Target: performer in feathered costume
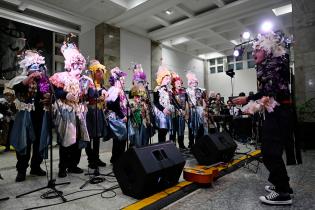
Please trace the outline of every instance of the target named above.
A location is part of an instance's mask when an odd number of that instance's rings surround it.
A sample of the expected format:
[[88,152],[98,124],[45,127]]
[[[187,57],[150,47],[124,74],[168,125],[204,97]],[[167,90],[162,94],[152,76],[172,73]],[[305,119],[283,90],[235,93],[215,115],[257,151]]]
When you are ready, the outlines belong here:
[[[127,99],[125,93],[124,94],[125,77],[127,74],[122,71],[117,67],[111,69],[111,75],[109,79],[109,82],[111,86],[108,90],[108,96],[106,99],[107,104],[108,118],[111,131],[113,135],[113,139],[112,156],[110,160],[111,164],[115,164],[116,162],[125,151],[126,143],[128,139],[126,126],[127,122],[127,116],[130,112]],[[129,137],[134,134],[130,128],[131,128],[130,122],[128,122],[129,131],[128,132]]]
[[132,110],[132,121],[135,134],[132,140],[131,145],[138,146],[136,147],[147,145],[149,140],[150,131],[152,128],[148,100],[147,86],[146,75],[143,70],[141,64],[136,64],[133,71],[133,85],[130,94],[133,99]]
[[[45,123],[43,119],[44,113],[44,109],[48,110],[46,106],[50,101],[50,92],[48,80],[45,74],[46,69],[44,57],[41,56],[37,51],[27,50],[21,55],[21,59],[19,63],[20,68],[23,70],[22,74],[12,79],[6,87],[14,91],[16,98],[14,102],[17,110],[18,110],[15,119],[10,137],[11,144],[15,147],[17,159],[16,167],[18,172],[16,179],[17,182],[24,181],[26,177],[26,172],[30,158],[31,148],[32,145],[31,174],[40,176],[44,176],[47,174],[40,167],[43,157],[40,151],[40,143],[41,133]],[[46,134],[49,131],[45,130]]]
[[295,112],[291,99],[289,87],[290,80],[289,57],[286,53],[287,40],[281,32],[275,33],[271,32],[266,34],[258,35],[253,44],[254,52],[253,52],[256,65],[258,86],[258,92],[251,96],[238,97],[232,101],[236,104],[245,104],[251,100],[255,100],[243,110],[252,113],[259,111],[263,111],[264,119],[262,126],[262,152],[264,164],[270,173],[268,180],[272,185],[265,186],[265,190],[271,194],[260,197],[261,202],[273,205],[284,204],[292,204],[292,197],[289,195],[294,192],[290,186],[288,174],[282,157],[284,148],[286,150],[287,164],[297,164],[302,162],[299,148],[294,133],[296,119]]
[[56,117],[55,122],[58,135],[58,139],[60,146],[60,154],[59,171],[58,176],[63,177],[67,176],[67,173],[83,173],[82,169],[78,167],[81,155],[81,149],[85,147],[88,142],[90,141],[86,124],[86,116],[87,110],[86,99],[90,88],[95,88],[92,79],[86,76],[80,75],[85,68],[86,61],[82,54],[79,51],[73,40],[74,35],[69,34],[61,47],[61,51],[65,58],[65,71],[63,72],[56,73],[49,79],[53,85],[57,100],[55,101],[54,108]]
[[157,73],[157,80],[156,78],[157,86],[154,92],[154,99],[156,122],[158,129],[158,141],[161,142],[165,142],[168,131],[172,132],[172,127],[171,116],[173,112],[174,114],[174,107],[172,104],[171,98],[172,93],[171,82],[171,73],[166,67],[162,66],[160,66]]
[[107,71],[104,65],[100,64],[99,60],[91,60],[88,70],[92,71],[90,75],[94,82],[95,89],[89,89],[88,99],[89,103],[88,105],[87,120],[87,126],[91,142],[89,142],[86,148],[86,153],[88,157],[89,167],[95,170],[98,166],[105,167],[106,163],[100,160],[99,155],[100,142],[100,138],[105,138],[106,133],[104,109],[105,107],[105,100],[107,93],[104,86],[104,75]]
[[198,80],[195,74],[191,73],[187,73],[186,76],[188,80],[188,87],[186,90],[188,96],[189,110],[189,146],[187,147],[191,148],[194,144],[196,139],[198,139],[204,135],[205,117],[206,101],[205,103],[206,97],[206,95],[205,90],[198,87]]
[[176,108],[176,110],[175,114],[172,119],[173,129],[174,130],[170,138],[175,144],[176,140],[176,133],[177,135],[179,148],[182,149],[186,149],[184,142],[185,121],[185,118],[189,118],[187,117],[188,111],[188,100],[186,91],[182,86],[183,82],[179,75],[173,72],[172,77],[172,85],[173,91],[172,89],[174,99],[174,103],[173,103]]

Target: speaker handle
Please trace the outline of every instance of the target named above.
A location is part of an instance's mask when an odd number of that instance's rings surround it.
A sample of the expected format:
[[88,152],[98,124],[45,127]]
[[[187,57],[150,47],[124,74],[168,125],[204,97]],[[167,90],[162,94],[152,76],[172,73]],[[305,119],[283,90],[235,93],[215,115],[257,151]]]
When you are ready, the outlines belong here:
[[161,161],[165,159],[168,159],[168,157],[164,150],[165,149],[157,149],[152,151],[153,156],[157,161]]
[[162,161],[164,158],[160,150],[158,149],[154,150],[152,150],[153,157],[158,161]]

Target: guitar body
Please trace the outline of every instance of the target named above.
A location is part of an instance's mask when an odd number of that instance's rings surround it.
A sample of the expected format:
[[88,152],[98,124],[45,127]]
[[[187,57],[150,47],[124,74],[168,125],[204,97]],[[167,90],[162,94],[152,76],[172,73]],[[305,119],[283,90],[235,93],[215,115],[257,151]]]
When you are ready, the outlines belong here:
[[218,175],[218,168],[214,167],[207,167],[198,165],[192,168],[184,168],[183,172],[183,176],[185,180],[192,182],[194,182],[200,184],[208,184],[212,183],[214,178]]

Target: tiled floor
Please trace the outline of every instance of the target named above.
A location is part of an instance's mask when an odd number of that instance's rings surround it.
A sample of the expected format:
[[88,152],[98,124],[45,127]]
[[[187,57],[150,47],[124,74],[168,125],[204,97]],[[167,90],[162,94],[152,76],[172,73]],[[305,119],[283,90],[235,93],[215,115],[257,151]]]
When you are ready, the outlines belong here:
[[[257,174],[247,169],[242,168],[217,180],[211,188],[200,189],[165,208],[166,209],[269,209],[315,209],[315,165],[312,163],[315,158],[315,151],[308,151],[303,154],[305,164],[297,166],[289,166],[288,168],[291,179],[292,186],[295,191],[294,204],[289,207],[276,207],[263,205],[258,200],[259,196],[265,194],[264,189],[267,177],[267,172],[262,164]],[[60,203],[61,199],[41,199],[40,197],[47,189],[17,199],[15,196],[21,193],[47,185],[47,178],[28,175],[26,181],[21,183],[16,183],[14,181],[16,174],[15,168],[16,160],[14,152],[0,153],[0,172],[5,180],[0,180],[0,197],[9,196],[10,200],[0,202],[0,209],[25,209],[44,205]],[[112,191],[82,199],[77,200],[54,206],[48,207],[44,209],[65,209],[69,210],[92,209],[119,209],[130,204],[137,200],[122,194],[119,188]],[[57,183],[71,181],[71,185],[57,186],[58,189],[62,190],[68,200],[76,199],[88,195],[101,192],[105,188],[109,188],[118,184],[112,177],[106,177],[106,181],[96,185],[90,184],[83,189],[92,191],[80,191],[79,187],[89,178],[83,175],[70,175],[62,179],[57,179]],[[108,162],[111,154],[111,141],[107,142],[103,142],[101,146],[101,159]],[[58,147],[54,147],[54,176],[56,176],[58,171]],[[83,150],[80,165],[87,172],[87,159]],[[112,168],[110,165],[101,169],[102,174],[111,172]],[[243,145],[239,145],[243,152],[248,149]],[[152,141],[156,143],[156,136]],[[192,164],[192,160],[186,164]],[[41,167],[45,168],[44,162]],[[47,166],[49,169],[49,164],[47,161]]]

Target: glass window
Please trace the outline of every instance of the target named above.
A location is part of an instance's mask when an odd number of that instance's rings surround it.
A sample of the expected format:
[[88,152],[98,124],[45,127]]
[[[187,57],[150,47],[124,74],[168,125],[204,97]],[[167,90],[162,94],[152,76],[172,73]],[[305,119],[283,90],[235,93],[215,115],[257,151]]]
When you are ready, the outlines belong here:
[[214,67],[210,67],[210,73],[212,74],[216,73],[216,68]]
[[210,59],[209,61],[211,66],[214,65],[215,65],[215,59]]
[[234,71],[234,64],[229,64],[228,66],[228,70],[233,69]]
[[217,64],[223,64],[223,57],[221,58],[217,58]]
[[252,51],[248,52],[247,53],[247,58],[248,60],[253,59]]
[[227,62],[229,63],[234,62],[234,56],[232,55],[228,56],[227,57]]
[[254,60],[252,60],[248,61],[247,65],[248,63],[248,68],[250,69],[251,68],[255,68],[255,64]]
[[243,68],[243,62],[240,62],[236,63],[236,70],[242,70]]
[[223,66],[218,66],[217,69],[218,73],[223,72]]
[[243,55],[241,53],[239,56],[235,57],[235,60],[238,61],[242,61],[243,59]]

